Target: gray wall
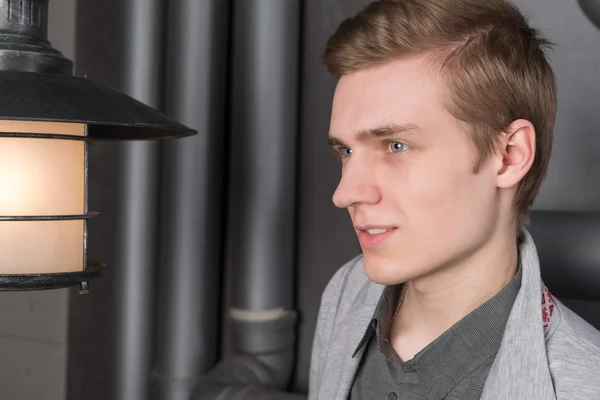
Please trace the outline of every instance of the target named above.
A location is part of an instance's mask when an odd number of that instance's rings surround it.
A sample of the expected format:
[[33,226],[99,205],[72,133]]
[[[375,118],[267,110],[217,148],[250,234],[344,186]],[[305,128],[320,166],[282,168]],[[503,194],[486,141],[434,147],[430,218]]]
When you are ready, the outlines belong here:
[[574,0],[515,0],[514,2],[529,16],[532,24],[542,30],[551,41],[555,43],[555,50],[551,55],[551,62],[556,74],[559,98],[559,109],[555,134],[554,148],[547,179],[534,208],[549,210],[600,210],[600,186],[597,182],[600,169],[600,158],[598,154],[600,147],[600,114],[599,110],[600,100],[600,30],[594,27]]
[[[330,105],[336,81],[329,75],[318,59],[328,37],[343,19],[352,15],[369,2],[368,0],[305,0],[302,81],[300,152],[300,199],[297,303],[301,313],[300,340],[294,385],[296,390],[306,391],[309,359],[320,295],[331,276],[342,264],[360,251],[346,212],[333,208],[331,198],[339,177],[339,166],[331,154],[326,142],[330,113]],[[531,22],[542,30],[557,46],[550,59],[558,77],[559,103],[555,144],[549,174],[534,208],[548,210],[597,210],[600,206],[600,186],[596,183],[600,167],[598,126],[600,128],[600,31],[592,26],[574,0],[518,0],[514,2],[531,16]]]
[[[0,377],[1,399],[35,400],[64,400],[66,393],[67,338],[68,302],[68,289],[51,291],[33,292],[0,293]],[[76,0],[50,0],[49,39],[54,47],[61,51],[67,58],[74,59],[75,43],[75,22]]]

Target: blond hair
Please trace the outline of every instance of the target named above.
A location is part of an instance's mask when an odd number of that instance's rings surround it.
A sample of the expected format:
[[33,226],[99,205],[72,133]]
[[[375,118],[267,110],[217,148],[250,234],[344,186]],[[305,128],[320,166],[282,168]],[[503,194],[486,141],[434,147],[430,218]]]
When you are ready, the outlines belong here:
[[532,167],[519,184],[514,201],[514,213],[519,229],[529,222],[529,211],[546,173],[552,148],[556,108],[556,91],[554,75],[544,52],[552,45],[534,29],[529,26],[527,20],[515,6],[504,0],[379,0],[370,4],[355,16],[344,20],[328,41],[323,59],[330,72],[338,77],[403,56],[418,53],[433,55],[448,86],[447,108],[453,116],[469,124],[472,138],[478,153],[478,160],[474,170],[478,170],[486,159],[497,147],[499,135],[516,119],[525,119],[531,122],[536,132],[536,152]]

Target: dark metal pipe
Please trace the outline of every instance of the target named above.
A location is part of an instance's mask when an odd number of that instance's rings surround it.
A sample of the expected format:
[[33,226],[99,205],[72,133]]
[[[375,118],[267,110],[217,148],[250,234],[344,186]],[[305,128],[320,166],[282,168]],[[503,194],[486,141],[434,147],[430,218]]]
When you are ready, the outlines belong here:
[[[115,400],[146,400],[148,396],[149,375],[152,361],[155,284],[157,262],[160,168],[159,144],[155,142],[125,142],[119,149],[119,158],[121,171],[119,193],[115,275],[116,287],[116,337],[113,376]],[[163,41],[165,0],[125,0],[124,67],[123,90],[133,97],[159,110],[162,104],[162,77]]]
[[596,0],[578,0],[578,3],[583,11],[589,19],[596,27],[600,29],[600,3]]
[[236,384],[232,385],[211,381],[204,388],[204,393],[203,397],[192,397],[192,400],[202,399],[219,400],[306,400],[308,396],[294,393],[285,393],[276,390],[249,385],[244,385]]
[[223,179],[224,162],[226,67],[228,47],[228,0],[171,0],[169,4],[166,104],[166,113],[199,131],[197,136],[165,143],[164,176],[163,242],[160,274],[157,357],[153,378],[152,398],[163,400],[188,400],[193,384],[198,376],[207,372],[218,361],[220,308],[220,272],[222,264],[223,232],[222,204],[224,200]]
[[307,396],[293,393],[285,393],[277,389],[262,387],[258,385],[260,378],[257,374],[264,368],[255,358],[244,356],[234,356],[223,361],[207,375],[200,380],[190,399],[191,400],[306,400]]
[[234,6],[231,126],[230,215],[228,253],[231,258],[231,306],[228,317],[233,356],[222,361],[213,371],[198,382],[192,399],[298,399],[306,397],[275,390],[287,388],[293,370],[296,314],[293,308],[297,130],[298,77],[300,34],[300,0],[236,0]]
[[273,388],[259,386],[272,373],[256,357],[243,355],[235,355],[222,361],[208,374],[200,379],[190,399],[191,400],[306,400],[307,396],[294,393],[286,393]]
[[231,116],[232,128],[231,189],[231,213],[230,252],[232,259],[232,307],[229,314],[234,352],[241,354],[249,354],[258,358],[271,371],[270,380],[261,382],[263,386],[286,388],[293,369],[296,314],[293,310],[294,278],[294,255],[298,104],[298,81],[300,30],[300,1],[252,0],[239,0],[234,3],[233,83]]
[[234,202],[231,207],[232,228],[230,242],[234,249],[231,253],[233,269],[232,306],[237,309],[261,310],[292,309],[293,301],[296,158],[300,6],[300,0],[239,0],[234,2],[233,80],[231,119],[232,123],[232,152],[230,197]]

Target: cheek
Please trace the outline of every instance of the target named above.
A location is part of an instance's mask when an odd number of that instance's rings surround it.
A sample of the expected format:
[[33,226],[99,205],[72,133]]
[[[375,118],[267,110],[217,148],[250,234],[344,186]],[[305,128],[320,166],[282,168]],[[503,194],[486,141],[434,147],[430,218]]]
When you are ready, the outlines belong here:
[[486,214],[492,208],[490,203],[493,199],[493,188],[484,174],[474,174],[473,169],[474,162],[466,157],[460,157],[436,154],[432,154],[431,157],[425,157],[406,171],[404,193],[400,195],[400,207],[408,207],[406,216],[411,226],[417,226],[429,231],[434,230],[440,232],[454,232],[462,226],[466,228],[469,219],[478,218],[487,218]]

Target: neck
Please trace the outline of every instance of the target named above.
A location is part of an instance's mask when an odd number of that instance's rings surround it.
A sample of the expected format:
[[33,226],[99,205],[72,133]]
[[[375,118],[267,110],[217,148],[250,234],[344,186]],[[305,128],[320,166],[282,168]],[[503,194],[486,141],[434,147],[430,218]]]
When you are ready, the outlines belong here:
[[497,294],[516,274],[518,266],[518,252],[515,235],[507,235],[501,240],[495,238],[461,261],[430,274],[411,281],[400,309],[393,323],[392,341],[397,343],[399,335],[404,339],[417,338],[418,343],[413,346],[411,356],[431,342],[468,314]]

